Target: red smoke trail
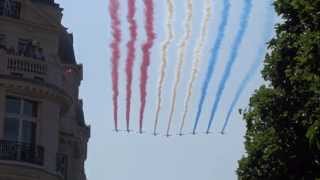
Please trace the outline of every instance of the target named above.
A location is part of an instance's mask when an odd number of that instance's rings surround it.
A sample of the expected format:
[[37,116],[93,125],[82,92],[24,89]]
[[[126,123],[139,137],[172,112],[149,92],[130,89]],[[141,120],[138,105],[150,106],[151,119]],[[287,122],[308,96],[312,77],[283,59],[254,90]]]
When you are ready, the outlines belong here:
[[120,6],[119,1],[117,0],[110,0],[109,5],[109,10],[112,26],[111,24],[112,30],[113,40],[110,46],[112,49],[112,55],[111,59],[112,63],[112,82],[113,96],[113,100],[114,116],[115,130],[118,131],[118,98],[119,92],[118,81],[119,77],[118,72],[120,55],[120,51],[119,46],[121,39],[120,19],[119,18],[118,13]]
[[147,41],[143,44],[142,48],[143,54],[143,58],[142,63],[140,69],[141,73],[140,78],[140,95],[141,101],[140,114],[139,129],[140,133],[142,133],[143,125],[144,113],[146,101],[146,96],[147,94],[146,89],[148,77],[148,69],[150,62],[150,49],[152,48],[154,39],[155,39],[154,26],[153,28],[154,22],[154,11],[153,0],[144,0],[145,12],[145,28],[147,36]]
[[131,38],[129,42],[127,44],[128,51],[126,65],[125,69],[126,71],[127,81],[126,90],[127,94],[126,105],[126,121],[127,131],[129,131],[130,125],[130,114],[132,90],[131,91],[133,70],[135,55],[135,44],[137,37],[137,24],[135,19],[134,18],[136,11],[135,6],[136,0],[128,0],[128,14],[127,19],[129,23],[130,34]]

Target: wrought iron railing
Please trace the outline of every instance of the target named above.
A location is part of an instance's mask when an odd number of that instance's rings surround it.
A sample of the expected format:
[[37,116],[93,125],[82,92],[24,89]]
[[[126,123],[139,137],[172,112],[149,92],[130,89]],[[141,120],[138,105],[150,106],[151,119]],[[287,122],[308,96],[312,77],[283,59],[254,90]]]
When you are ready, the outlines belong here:
[[42,166],[44,162],[44,149],[43,147],[30,144],[23,143],[10,141],[2,140],[0,140],[0,160],[16,161],[20,162],[24,162],[38,165]]

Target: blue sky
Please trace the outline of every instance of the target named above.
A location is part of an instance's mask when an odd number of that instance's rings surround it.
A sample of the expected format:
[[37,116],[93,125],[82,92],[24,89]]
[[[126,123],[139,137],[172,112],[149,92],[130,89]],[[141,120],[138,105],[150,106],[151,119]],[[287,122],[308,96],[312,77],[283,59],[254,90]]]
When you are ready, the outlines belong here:
[[[236,109],[231,116],[231,122],[223,136],[218,133],[221,128],[229,105],[241,80],[245,75],[254,59],[258,50],[257,47],[263,43],[261,36],[264,29],[269,27],[263,27],[267,17],[266,12],[270,0],[253,0],[253,9],[248,28],[237,59],[223,95],[213,127],[213,134],[209,135],[187,136],[166,138],[162,136],[155,137],[148,134],[140,135],[113,132],[111,75],[110,60],[111,55],[109,45],[112,40],[108,10],[108,0],[92,0],[88,1],[70,0],[56,0],[64,9],[63,23],[74,35],[74,42],[77,61],[84,65],[84,79],[81,86],[81,97],[84,101],[84,107],[87,123],[91,125],[92,132],[88,151],[88,159],[86,163],[86,172],[89,180],[165,180],[230,180],[237,179],[235,172],[238,165],[237,161],[245,154],[243,142],[244,142],[245,124]],[[161,43],[165,37],[164,26],[166,5],[164,0],[155,0],[155,29],[157,36],[152,52],[151,63],[149,71],[148,95],[145,116],[145,130],[151,133],[153,127],[160,60]],[[226,34],[213,79],[200,121],[199,132],[205,132],[212,105],[212,100],[215,93],[227,59],[229,55],[231,45],[235,37],[244,0],[231,0],[231,12]],[[169,51],[169,60],[163,97],[165,97],[160,117],[160,132],[165,132],[171,100],[171,95],[177,56],[177,47],[183,35],[183,21],[185,14],[185,6],[186,0],[175,0],[174,28],[176,35]],[[209,36],[204,49],[199,76],[194,87],[195,93],[191,103],[191,107],[186,126],[186,131],[191,132],[201,85],[207,67],[211,49],[217,33],[217,27],[220,21],[220,14],[222,7],[222,0],[213,0],[213,13],[210,20]],[[194,0],[193,35],[188,45],[187,62],[184,67],[182,80],[179,87],[178,100],[172,131],[177,133],[186,89],[190,76],[192,60],[192,53],[198,37],[203,10],[204,0]],[[139,96],[139,69],[141,61],[141,52],[140,47],[145,39],[143,9],[143,0],[137,0],[137,18],[139,29],[139,35],[137,45],[137,56],[134,71],[133,95],[131,121],[134,129],[138,128]],[[123,36],[121,50],[119,114],[120,127],[125,128],[125,75],[124,70],[126,50],[126,44],[129,39],[126,17],[127,9],[125,0],[121,0],[121,17]],[[260,74],[255,74],[239,101],[237,108],[246,108],[250,96],[257,87],[263,83]]]

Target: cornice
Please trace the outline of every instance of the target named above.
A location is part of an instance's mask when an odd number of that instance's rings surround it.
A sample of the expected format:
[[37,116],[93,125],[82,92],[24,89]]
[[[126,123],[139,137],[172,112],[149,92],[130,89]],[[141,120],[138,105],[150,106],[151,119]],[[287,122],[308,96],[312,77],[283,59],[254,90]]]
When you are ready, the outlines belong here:
[[60,32],[62,28],[62,26],[58,27],[53,26],[49,26],[40,24],[25,20],[26,19],[16,19],[8,17],[2,16],[0,16],[0,23],[9,23],[18,24],[24,26],[26,26],[28,28],[40,29],[51,32]]
[[24,171],[19,173],[19,171],[12,173],[7,172],[6,174],[0,174],[3,175],[28,178],[33,178],[38,179],[42,177],[41,174],[37,174],[31,173],[37,171],[42,173],[62,180],[62,177],[56,173],[48,170],[45,167],[41,166],[34,165],[27,163],[19,162],[3,160],[0,160],[0,166],[7,167],[5,168],[10,168],[16,169],[14,168],[24,169],[32,171],[33,172],[27,173]]
[[72,102],[72,97],[67,94],[64,90],[54,85],[39,81],[35,80],[18,77],[14,77],[9,75],[0,75],[0,87],[4,87],[4,89],[10,92],[33,97],[40,98],[48,99],[53,101],[57,101],[62,104],[65,108],[62,109],[66,110],[71,106]]

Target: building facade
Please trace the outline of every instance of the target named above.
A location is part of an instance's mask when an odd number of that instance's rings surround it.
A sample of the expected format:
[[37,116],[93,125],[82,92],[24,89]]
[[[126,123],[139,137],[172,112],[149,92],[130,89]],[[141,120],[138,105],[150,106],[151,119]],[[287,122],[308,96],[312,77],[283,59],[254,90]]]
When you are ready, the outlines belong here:
[[82,102],[79,98],[79,88],[82,77],[82,65],[76,63],[73,47],[73,38],[61,24],[62,14],[62,8],[52,0],[0,0],[0,180],[86,180],[84,169],[87,151],[87,144],[90,134],[90,129],[85,123],[82,106]]

